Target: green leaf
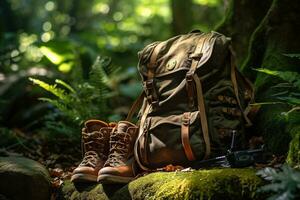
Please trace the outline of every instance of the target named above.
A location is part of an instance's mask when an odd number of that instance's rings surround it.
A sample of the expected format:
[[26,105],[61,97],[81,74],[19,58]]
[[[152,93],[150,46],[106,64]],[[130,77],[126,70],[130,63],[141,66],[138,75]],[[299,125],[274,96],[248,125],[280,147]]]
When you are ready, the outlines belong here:
[[56,84],[52,85],[49,84],[43,81],[36,79],[30,77],[29,80],[33,82],[35,84],[36,84],[47,91],[51,92],[53,94],[59,98],[62,99],[66,99],[65,90],[59,88],[58,89]]
[[291,58],[295,58],[300,59],[300,54],[283,54],[283,55]]
[[288,71],[280,71],[272,70],[264,68],[257,68],[259,69],[254,69],[254,70],[270,75],[278,77],[282,79],[287,82],[291,83],[292,85],[300,90],[300,74],[296,72]]
[[56,79],[55,81],[56,83],[61,85],[68,89],[70,91],[75,94],[76,92],[75,91],[70,85],[63,81],[59,79]]
[[258,192],[268,192],[270,196],[271,195],[268,199],[269,200],[292,200],[297,199],[299,190],[298,185],[300,185],[300,172],[294,169],[287,165],[283,165],[280,170],[276,170],[272,168],[266,168],[262,170],[260,170],[257,174],[270,181],[272,181],[268,184],[263,186],[258,189]]
[[290,104],[295,105],[300,105],[300,98],[288,97],[277,97],[277,99],[282,100]]

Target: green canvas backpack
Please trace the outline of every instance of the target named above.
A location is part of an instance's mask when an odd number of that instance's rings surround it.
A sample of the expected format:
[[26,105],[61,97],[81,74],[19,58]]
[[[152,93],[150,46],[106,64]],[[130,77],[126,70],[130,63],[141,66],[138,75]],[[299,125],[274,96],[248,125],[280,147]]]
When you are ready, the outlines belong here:
[[235,67],[229,39],[223,35],[216,32],[204,33],[195,30],[191,33],[174,37],[165,41],[152,43],[138,53],[139,59],[138,69],[143,81],[143,94],[140,99],[143,103],[139,113],[139,135],[134,148],[135,159],[141,168],[145,170],[160,168],[170,164],[188,167],[193,161],[206,159],[224,154],[231,144],[232,131],[236,132],[237,149],[245,148],[245,135],[244,130],[246,125],[250,125],[250,121],[247,116],[249,105],[253,98],[253,90],[251,84]]

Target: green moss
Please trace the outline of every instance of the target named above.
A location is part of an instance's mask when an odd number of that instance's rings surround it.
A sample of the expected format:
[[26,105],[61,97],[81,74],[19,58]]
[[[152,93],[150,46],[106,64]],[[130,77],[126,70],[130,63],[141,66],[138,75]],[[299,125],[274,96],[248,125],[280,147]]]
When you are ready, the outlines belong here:
[[255,192],[258,186],[262,184],[262,180],[255,175],[255,171],[251,169],[213,169],[211,170],[199,170],[191,172],[162,172],[154,173],[138,179],[132,182],[128,185],[128,189],[132,197],[139,199],[224,199],[228,198],[233,199],[251,199],[255,198]]
[[291,131],[292,139],[289,146],[289,150],[287,159],[287,163],[291,165],[291,166],[298,167],[299,169],[300,165],[300,126],[296,126],[298,127],[294,127]]
[[212,199],[216,200],[221,199],[258,199],[255,193],[256,189],[264,182],[260,178],[255,175],[255,170],[251,169],[212,169],[210,170],[198,170],[190,172],[161,172],[153,173],[143,177],[139,178],[125,186],[117,185],[111,185],[91,184],[84,187],[78,188],[68,181],[66,181],[62,189],[63,199],[69,199],[73,200],[78,199],[113,199],[117,200],[142,199],[152,200],[161,199],[167,199],[180,200],[184,199],[188,200],[197,199]]
[[80,199],[89,200],[95,200],[93,199],[101,200],[105,200],[113,198],[115,192],[124,186],[125,185],[103,185],[96,183],[88,183],[74,184],[70,181],[65,181],[59,193],[59,199],[68,200],[82,200]]
[[273,153],[277,155],[285,155],[288,151],[291,138],[288,127],[288,121],[282,113],[287,111],[289,109],[283,104],[278,104],[274,105],[264,105],[260,110],[256,118],[253,122],[256,125],[253,128],[253,132],[260,134],[263,136],[267,149]]
[[75,185],[71,182],[69,181],[65,181],[63,186],[62,189],[61,199],[76,200],[84,199],[87,200],[97,199],[102,200],[107,200],[108,198],[104,192],[101,184],[87,184]]

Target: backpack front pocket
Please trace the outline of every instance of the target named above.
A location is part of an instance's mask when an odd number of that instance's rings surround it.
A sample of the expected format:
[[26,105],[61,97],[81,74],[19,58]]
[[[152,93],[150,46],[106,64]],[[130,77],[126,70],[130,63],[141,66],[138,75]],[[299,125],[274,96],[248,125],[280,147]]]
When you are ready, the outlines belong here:
[[192,161],[196,159],[199,160],[203,158],[205,150],[199,116],[199,110],[194,112],[189,112],[179,115],[171,115],[167,117],[156,116],[148,117],[146,120],[142,134],[138,141],[139,147],[139,155],[140,159],[145,166],[149,168],[157,168],[165,166],[169,164],[187,166]]

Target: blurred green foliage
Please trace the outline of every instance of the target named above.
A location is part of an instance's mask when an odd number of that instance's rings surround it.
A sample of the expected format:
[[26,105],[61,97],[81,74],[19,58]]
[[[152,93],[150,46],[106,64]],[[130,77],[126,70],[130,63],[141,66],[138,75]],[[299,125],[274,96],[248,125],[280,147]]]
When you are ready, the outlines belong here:
[[[177,23],[174,16],[179,19],[185,15],[189,15],[189,23],[185,22],[187,30],[198,29],[209,32],[222,18],[227,1],[219,0],[191,0],[186,10],[175,10],[171,5],[179,5],[181,0],[129,0],[125,1],[111,0],[94,0],[90,1],[78,0],[1,0],[0,5],[0,122],[0,127],[17,128],[25,132],[41,132],[40,130],[54,134],[78,135],[82,122],[90,118],[97,118],[107,120],[119,120],[124,118],[131,104],[138,95],[141,89],[141,85],[136,71],[137,57],[137,52],[150,43],[157,40],[164,40],[176,34],[187,32],[182,29],[175,32],[172,26]],[[34,82],[43,85],[44,89],[32,84],[27,77],[32,77]],[[55,90],[62,93],[67,99],[62,96],[55,97]],[[44,101],[38,101],[42,96]]]
[[[277,103],[285,103],[291,106],[292,108],[288,111],[281,114],[285,115],[288,118],[289,114],[295,111],[300,110],[300,75],[298,72],[294,71],[281,71],[273,70],[265,68],[259,68],[254,70],[276,78],[279,79],[279,83],[271,87],[273,93],[269,96],[273,99],[280,102],[274,102]],[[300,61],[300,54],[283,54],[286,56],[292,59],[299,59]]]
[[283,165],[280,169],[276,171],[274,168],[270,168],[268,167],[261,170],[257,172],[257,175],[259,175],[266,180],[270,182],[269,183],[259,188],[258,192],[267,193],[269,193],[269,198],[268,196],[267,200],[295,200],[300,198],[299,192],[300,190],[300,173],[298,170],[294,169],[287,165]]

